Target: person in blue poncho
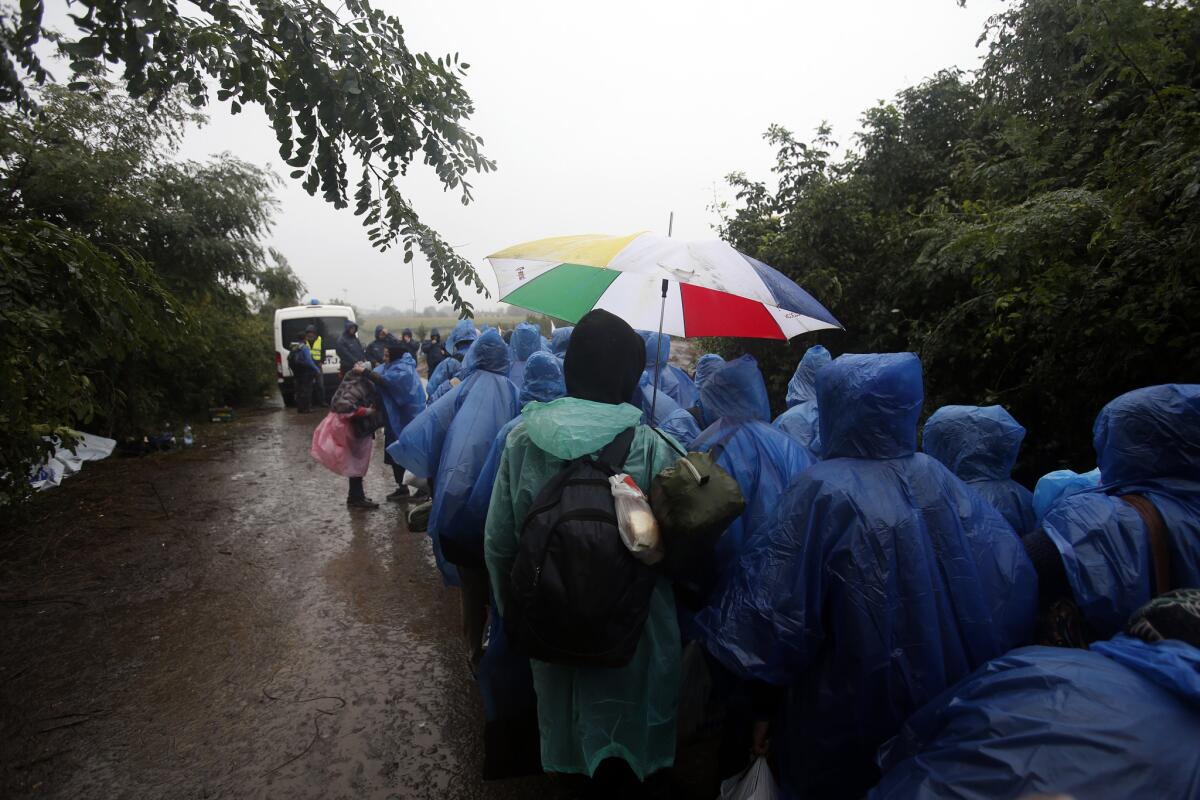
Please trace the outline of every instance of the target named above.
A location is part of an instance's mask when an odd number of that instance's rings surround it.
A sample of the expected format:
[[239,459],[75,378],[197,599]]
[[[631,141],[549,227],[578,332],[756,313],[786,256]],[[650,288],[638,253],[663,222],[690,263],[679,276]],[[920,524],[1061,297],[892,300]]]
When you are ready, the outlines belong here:
[[408,350],[400,342],[393,342],[384,350],[383,363],[367,374],[376,386],[384,406],[385,463],[392,467],[397,489],[387,495],[387,500],[394,502],[406,501],[411,498],[408,489],[403,484],[404,466],[393,458],[387,449],[414,418],[424,410],[426,403],[425,391],[417,374],[415,361]]
[[774,420],[774,426],[786,433],[819,458],[818,406],[816,392],[816,376],[819,370],[832,361],[832,356],[826,348],[819,344],[809,348],[801,359],[788,386],[786,397],[787,410]]
[[431,405],[404,429],[388,452],[417,476],[432,479],[433,501],[428,526],[436,561],[447,584],[460,583],[462,591],[464,635],[471,664],[477,665],[481,656],[488,595],[486,570],[468,566],[457,569],[446,558],[442,548],[442,535],[461,524],[461,515],[493,441],[500,428],[519,412],[518,393],[507,377],[509,366],[509,348],[494,330],[479,337],[469,349],[463,371],[471,373]]
[[696,419],[698,424],[703,426],[701,409],[703,384],[710,376],[726,362],[724,358],[717,354],[709,353],[703,355],[697,360],[693,380],[697,398],[696,403],[687,410]]
[[572,326],[563,326],[555,329],[551,337],[550,348],[554,355],[561,361],[564,359],[574,327]]
[[[485,711],[484,750],[484,779],[489,780],[541,772],[536,702],[528,658],[511,650],[501,615],[493,612],[489,626],[489,645],[483,656],[477,675]],[[490,451],[472,490],[467,506],[469,522],[461,530],[470,532],[472,538],[463,545],[472,549],[479,565],[484,563],[483,531],[499,464],[509,434],[523,419],[519,414],[502,427],[492,443]],[[551,352],[540,351],[532,354],[526,364],[520,399],[523,408],[532,403],[547,403],[566,395],[562,365]]]
[[984,407],[957,405],[947,405],[935,411],[926,422],[923,431],[923,450],[937,459],[979,493],[1001,513],[1018,534],[1022,536],[1033,531],[1036,524],[1031,491],[1010,478],[1026,431],[1005,409],[997,405]]
[[706,379],[701,390],[702,433],[692,442],[691,450],[711,453],[716,463],[737,480],[746,502],[745,511],[718,540],[714,553],[716,568],[714,590],[722,589],[727,575],[736,568],[747,543],[764,529],[773,517],[784,491],[793,479],[816,461],[807,450],[788,436],[770,425],[770,407],[765,383],[755,360],[748,354],[720,366]]
[[659,398],[665,393],[680,408],[685,410],[694,406],[698,396],[692,379],[686,372],[669,362],[670,352],[670,336],[655,332],[640,331],[646,345],[646,357],[645,368],[640,382],[643,398],[643,411],[649,412],[656,374],[656,351],[660,360],[658,364],[658,386]]
[[539,328],[531,323],[519,323],[513,331],[510,342],[512,360],[509,376],[519,391],[522,386],[526,363],[530,356],[541,349],[542,342]]
[[467,351],[480,334],[471,321],[467,319],[458,321],[447,338],[446,343],[446,349],[448,354],[461,360],[465,355]]
[[[1039,530],[1026,537],[1025,544],[1038,569],[1043,621],[1041,641],[1106,638],[1118,632],[1126,618],[1155,595],[1172,588],[1200,586],[1200,384],[1168,384],[1139,389],[1117,397],[1102,409],[1093,425],[1093,442],[1103,483],[1097,488],[1060,499],[1047,513]],[[1082,622],[1078,629],[1056,623],[1073,603]]]
[[429,377],[427,386],[428,404],[433,402],[443,394],[442,387],[447,384],[454,385],[453,381],[459,375],[463,363],[456,357],[447,357],[435,368]]
[[1098,468],[1082,474],[1069,469],[1054,470],[1042,476],[1035,486],[1032,503],[1037,526],[1039,526],[1051,507],[1060,500],[1080,492],[1096,488],[1102,483],[1100,472]]
[[1040,796],[1063,796],[1095,800],[1137,798],[1194,798],[1200,796],[1200,623],[1200,590],[1190,589],[1164,595],[1136,614],[1125,633],[1086,649],[1047,647],[1025,647],[991,661],[916,713],[878,756],[885,777],[869,796],[871,800],[1000,800]]
[[[913,711],[984,662],[1030,640],[1036,607],[1036,576],[1018,538],[1000,514],[937,461],[916,451],[916,429],[923,398],[921,364],[914,354],[845,355],[819,371],[816,384],[823,458],[792,481],[768,530],[752,539],[727,585],[695,619],[704,645],[723,666],[760,687],[773,686],[786,697],[779,706],[760,702],[763,713],[775,708],[772,747],[779,755],[783,788],[793,797],[858,797],[878,780],[873,755]],[[761,724],[755,732],[756,750],[765,750],[767,729]]]

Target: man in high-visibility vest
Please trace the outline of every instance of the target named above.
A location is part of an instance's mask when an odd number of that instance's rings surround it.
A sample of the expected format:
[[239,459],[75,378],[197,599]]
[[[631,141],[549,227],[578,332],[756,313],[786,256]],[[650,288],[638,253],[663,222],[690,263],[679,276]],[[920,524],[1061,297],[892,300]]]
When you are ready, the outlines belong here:
[[312,390],[315,402],[321,405],[325,404],[323,369],[323,356],[322,339],[313,324],[306,326],[305,336],[312,358],[317,367],[317,371]]

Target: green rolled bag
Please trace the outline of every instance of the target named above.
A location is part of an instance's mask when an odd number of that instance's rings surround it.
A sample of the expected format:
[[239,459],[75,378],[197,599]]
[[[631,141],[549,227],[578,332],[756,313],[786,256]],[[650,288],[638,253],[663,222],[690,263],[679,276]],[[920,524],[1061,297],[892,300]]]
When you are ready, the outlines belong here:
[[650,505],[658,524],[666,556],[658,567],[668,575],[682,575],[700,567],[710,559],[715,544],[731,523],[745,510],[745,499],[736,480],[706,453],[689,452],[653,478],[650,494]]

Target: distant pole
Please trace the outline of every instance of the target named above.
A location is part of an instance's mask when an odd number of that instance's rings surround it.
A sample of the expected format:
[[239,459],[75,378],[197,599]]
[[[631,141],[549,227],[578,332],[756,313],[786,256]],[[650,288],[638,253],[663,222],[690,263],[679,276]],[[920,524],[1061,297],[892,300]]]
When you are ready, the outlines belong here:
[[414,318],[416,316],[417,308],[417,302],[415,286],[415,263],[410,261],[410,274],[412,281],[412,292],[413,314]]
[[671,210],[669,218],[668,233],[668,237],[672,237],[673,227],[673,220],[674,214]]

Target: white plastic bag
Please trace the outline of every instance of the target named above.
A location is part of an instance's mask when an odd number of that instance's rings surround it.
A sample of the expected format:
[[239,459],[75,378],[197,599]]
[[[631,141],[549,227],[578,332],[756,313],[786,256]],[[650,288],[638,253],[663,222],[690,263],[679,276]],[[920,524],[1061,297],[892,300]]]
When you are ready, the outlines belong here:
[[664,555],[657,522],[644,494],[630,475],[622,474],[613,475],[609,480],[615,503],[619,530],[624,544],[634,557],[648,565],[653,565],[662,559]]
[[766,758],[760,756],[755,762],[742,773],[721,783],[719,800],[778,800],[780,792],[768,765]]
[[425,478],[421,478],[406,469],[402,481],[404,486],[411,488],[410,495],[422,491],[428,492],[429,488],[428,480]]

